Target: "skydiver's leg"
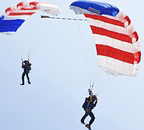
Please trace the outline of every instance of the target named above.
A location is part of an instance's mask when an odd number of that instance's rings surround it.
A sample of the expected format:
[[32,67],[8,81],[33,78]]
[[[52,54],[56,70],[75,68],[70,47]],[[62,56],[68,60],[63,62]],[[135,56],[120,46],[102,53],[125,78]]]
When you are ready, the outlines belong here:
[[85,113],[81,119],[81,123],[84,124],[86,123],[84,121],[85,119],[88,115],[88,113],[86,111]]
[[89,123],[90,127],[93,122],[94,122],[95,118],[94,114],[91,112],[93,111],[89,112],[89,117],[90,115],[91,119]]
[[28,73],[26,73],[26,76],[29,84],[31,84]]
[[25,72],[23,72],[22,77],[22,84],[20,85],[24,85],[24,82]]

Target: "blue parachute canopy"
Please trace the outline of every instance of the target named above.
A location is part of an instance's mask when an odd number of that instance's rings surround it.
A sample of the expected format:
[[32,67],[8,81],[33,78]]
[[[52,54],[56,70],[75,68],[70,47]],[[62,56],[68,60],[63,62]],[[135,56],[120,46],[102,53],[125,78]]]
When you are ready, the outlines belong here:
[[16,32],[17,30],[22,24],[25,20],[22,20],[19,19],[15,20],[0,20],[0,32]]
[[0,18],[0,22],[2,22],[4,18],[4,16],[1,16]]
[[78,7],[91,12],[96,14],[101,15],[105,14],[106,15],[115,16],[119,13],[119,9],[116,7],[107,3],[98,2],[92,1],[88,1],[81,0],[73,2],[70,6],[71,7],[73,6]]

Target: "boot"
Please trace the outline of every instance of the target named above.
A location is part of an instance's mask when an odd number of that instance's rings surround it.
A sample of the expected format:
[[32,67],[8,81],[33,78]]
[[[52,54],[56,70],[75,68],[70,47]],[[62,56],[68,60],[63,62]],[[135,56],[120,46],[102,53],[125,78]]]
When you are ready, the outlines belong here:
[[30,80],[29,82],[28,80],[28,84],[31,84]]
[[81,121],[81,123],[85,125],[85,123]]
[[90,130],[92,130],[89,124],[86,124],[85,127],[86,127]]

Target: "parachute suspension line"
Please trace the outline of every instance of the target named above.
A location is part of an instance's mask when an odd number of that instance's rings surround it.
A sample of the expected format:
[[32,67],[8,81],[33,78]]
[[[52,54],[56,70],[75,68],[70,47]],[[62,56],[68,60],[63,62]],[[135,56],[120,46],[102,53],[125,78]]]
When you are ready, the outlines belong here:
[[[94,86],[96,81],[96,51],[95,42],[93,42],[93,45],[92,50],[93,48],[92,53],[92,62],[93,60],[92,65],[92,86],[91,84],[92,90]],[[98,85],[98,84],[97,83],[97,85]]]
[[93,91],[94,83],[94,81],[92,85],[90,82],[90,90]]
[[[41,35],[40,32],[39,34],[36,27],[35,30],[36,28],[35,32],[38,32],[37,33],[35,33],[35,37],[39,37],[39,39],[43,39],[41,40],[45,39],[46,36],[47,38],[48,33],[45,33],[48,29],[53,23],[54,22],[50,22],[48,21],[46,25],[45,23],[43,29],[42,27],[43,31]],[[30,49],[29,47],[29,56],[30,58],[33,54],[34,52],[35,54],[36,49],[37,49],[39,44],[34,44]],[[43,46],[47,45],[46,44],[46,42],[42,42],[41,41],[39,42],[37,43],[40,43],[41,42],[42,47]]]
[[[30,59],[30,55],[28,54],[27,60],[29,61]],[[23,63],[23,58],[21,56],[21,60]]]
[[[37,33],[34,33],[31,35],[31,39],[35,39],[36,36],[36,38],[39,37],[38,41],[39,40],[40,41],[34,42],[30,42],[30,45],[29,42],[25,43],[23,43],[25,44],[21,46],[25,46],[26,49],[22,51],[24,52],[22,53],[26,54],[24,56],[29,59],[33,56],[34,52],[35,54],[38,47],[40,44],[39,44],[40,42],[42,46],[43,44],[43,42],[41,42],[42,38],[43,40],[46,35],[45,31],[46,33],[48,26],[48,24],[44,24],[44,28],[42,29],[45,30],[41,33],[38,31],[36,30],[39,28],[35,28],[35,25],[32,26],[32,28],[33,32],[35,32]],[[36,23],[39,24],[39,21]]]
[[[24,45],[22,45],[22,43],[20,43],[20,45],[21,47],[20,47],[17,49],[17,53],[18,53],[19,58],[21,59],[22,62],[24,60],[24,49],[25,48]],[[22,46],[23,46],[23,47]]]
[[[91,66],[91,70],[90,68],[91,73],[90,88],[92,92],[94,87],[96,80],[97,82],[96,76],[97,72],[96,74],[96,56],[97,58],[96,52],[96,48],[93,35],[88,35],[91,34],[92,34],[89,23],[88,22],[88,27],[90,31],[89,33],[87,30],[87,35],[88,43],[91,42],[90,46],[89,46],[91,54],[90,52],[90,54],[91,58],[90,56],[91,61],[90,59],[91,63],[90,62]],[[98,82],[96,87],[97,89],[98,86]]]
[[[78,23],[79,25],[78,24],[79,33],[80,31],[79,35],[81,38],[79,39],[83,39],[82,32],[86,32],[87,34],[85,37],[87,38],[85,43],[85,50],[84,52],[86,58],[85,58],[87,74],[88,76],[89,74],[88,78],[89,76],[90,87],[92,83],[93,85],[92,86],[94,85],[95,79],[95,58],[94,53],[91,55],[93,55],[92,58],[93,62],[92,65],[92,69],[90,70],[91,67],[88,67],[88,65],[87,58],[89,57],[86,57],[87,54],[85,54],[89,52],[86,52],[86,51],[88,47],[88,45],[86,45],[86,43],[89,43],[88,36],[88,32],[86,31],[81,31],[82,28],[83,30],[83,26],[80,30],[80,27],[79,26],[82,25]],[[75,21],[87,21],[87,19],[81,18],[83,19],[77,18],[72,18],[58,17],[52,17],[44,15],[41,15],[41,18],[45,18],[52,19],[60,20]],[[92,89],[94,87],[90,88]],[[95,45],[94,48],[95,50]],[[89,73],[88,71],[89,68]],[[96,51],[92,51],[94,52]]]
[[[18,50],[19,52],[20,57],[22,61],[25,59],[29,60],[31,56],[31,52],[30,54],[29,51],[28,47],[29,49],[28,45],[24,44],[23,45],[22,44],[23,48],[22,47]],[[20,52],[20,50],[21,50],[21,51]]]
[[31,55],[28,54],[28,62],[30,59]]
[[102,91],[104,87],[100,87],[102,88],[96,93],[96,96],[99,96]]
[[[95,83],[96,82],[95,94],[98,96],[103,90],[104,88],[104,82],[97,82],[100,80],[98,80],[99,78],[104,80],[105,76],[103,79],[102,75],[98,75],[96,71],[96,59],[97,61],[96,56],[97,58],[96,53],[96,45],[95,47],[96,42],[94,42],[93,37],[94,36],[90,37],[91,36],[89,31],[85,31],[84,27],[90,28],[89,24],[86,25],[88,26],[81,27],[84,25],[77,22],[78,24],[78,29],[79,33],[78,34],[80,38],[82,43],[84,43],[83,48],[84,46],[84,52],[86,71],[88,79],[88,80],[90,84],[89,90],[93,91]],[[94,44],[89,44],[92,43]],[[86,20],[87,22],[87,19]]]
[[97,92],[97,95],[99,95],[103,92],[110,88],[109,83],[112,83],[113,79],[113,76],[107,75],[109,74],[104,73],[105,75],[100,78],[103,78],[103,82],[100,83],[100,87]]
[[85,64],[84,62],[85,68],[85,70],[88,82],[90,83],[90,87],[93,82],[92,76],[91,65],[90,61],[93,61],[91,59],[90,52],[90,48],[89,44],[90,46],[89,34],[86,28],[88,26],[89,27],[88,23],[87,26],[84,25],[79,22],[77,22],[79,26],[78,25],[79,33],[82,45],[81,45],[83,48],[84,60]]
[[[38,42],[31,42],[31,44],[32,45],[28,46],[28,51],[27,49],[28,55],[28,59],[30,59],[34,53],[35,53],[37,48],[38,48],[40,41]],[[46,31],[48,27],[48,26],[46,23],[43,29],[45,29],[42,34],[39,33],[39,31],[37,31],[37,28],[33,28],[33,31],[38,33],[35,33],[32,37],[32,38],[37,37],[39,37],[39,39],[44,39],[46,33],[43,33],[46,32]],[[41,44],[42,45],[44,45],[42,41]]]
[[29,53],[29,42],[26,41],[24,36],[23,39],[20,43],[18,47],[17,52],[19,57],[22,61],[26,59],[30,59],[31,55]]
[[46,18],[53,19],[62,20],[75,21],[87,21],[87,19],[83,19],[75,18],[71,18],[59,17],[53,17],[42,15],[41,14],[41,18]]
[[[82,31],[78,34],[80,35],[81,33],[81,39],[83,39],[83,42],[81,42],[85,44],[83,45],[84,49],[84,55],[86,70],[88,79],[90,84],[90,88],[89,88],[92,92],[93,90],[93,89],[95,82],[95,56],[96,58],[95,51],[96,53],[95,48],[95,44],[90,44],[93,42],[92,38],[93,40],[93,36],[91,36],[91,32],[88,31],[90,27],[88,23],[86,24],[88,25],[82,24],[78,22],[79,26],[80,26],[82,27],[78,30]],[[84,20],[87,21],[87,19]]]
[[[30,59],[30,55],[28,54],[27,60],[29,61]],[[23,57],[21,57],[21,61],[23,62]]]
[[[11,40],[13,41],[13,45],[14,43],[16,47],[15,47],[18,58],[19,59],[23,60],[22,56],[23,57],[22,53],[23,51],[24,50],[20,50],[18,45],[22,46],[21,45],[21,41],[20,44],[16,44],[15,39],[16,41],[16,37],[11,37],[12,39]],[[13,34],[8,33],[11,35]]]
[[[96,62],[97,59],[97,62],[98,62],[97,52],[96,46],[97,42],[96,40],[98,39],[95,39],[94,42],[94,48],[93,53],[94,51],[93,56],[93,62],[94,60],[93,65],[93,77],[94,79],[92,80],[97,81],[96,84],[97,82],[96,86],[96,95],[98,96],[102,91],[104,87],[105,79],[107,77],[100,75],[98,75],[99,71],[98,73],[99,69],[99,66],[97,66],[96,66]],[[104,36],[101,36],[101,38],[103,42],[104,43],[105,43],[103,38],[102,37]],[[99,24],[96,20],[95,22],[98,24]],[[98,82],[99,80],[102,82]],[[96,72],[96,68],[97,67],[97,70]],[[100,80],[102,80],[103,78],[103,81]],[[97,63],[97,65],[98,65],[98,63]]]
[[33,47],[31,50],[29,49],[27,58],[29,61],[36,47]]

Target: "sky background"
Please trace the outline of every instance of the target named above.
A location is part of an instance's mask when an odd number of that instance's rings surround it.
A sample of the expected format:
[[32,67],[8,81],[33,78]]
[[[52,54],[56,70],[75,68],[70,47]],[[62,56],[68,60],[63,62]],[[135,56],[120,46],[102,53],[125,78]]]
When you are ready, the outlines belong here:
[[[101,1],[102,2],[107,2],[121,8],[131,19],[140,37],[142,57],[138,75],[134,77],[118,76],[111,76],[102,71],[98,66],[94,43],[89,26],[87,22],[41,19],[41,14],[45,14],[40,12],[34,15],[25,22],[18,32],[10,36],[0,34],[0,130],[82,130],[87,129],[79,122],[84,112],[81,106],[86,96],[88,96],[88,89],[91,82],[95,79],[94,93],[99,93],[97,106],[93,111],[95,115],[96,119],[92,126],[93,130],[144,130],[144,84],[143,86],[144,78],[144,67],[143,56],[144,50],[143,43],[144,39],[143,34],[144,17],[143,12],[143,0],[123,0],[115,1],[117,0]],[[48,2],[56,5],[61,8],[61,13],[58,17],[85,18],[81,15],[75,15],[73,11],[69,9],[69,5],[74,1],[70,0],[48,0],[50,1],[43,0],[42,2]],[[30,86],[26,81],[26,86],[20,86],[21,82],[21,75],[23,71],[21,67],[21,58],[27,59],[28,53],[30,56],[30,60],[32,64],[32,69],[30,75],[32,84]],[[0,12],[2,12],[8,7],[16,4],[22,1],[16,0],[0,0]],[[89,118],[85,121],[88,122]]]

